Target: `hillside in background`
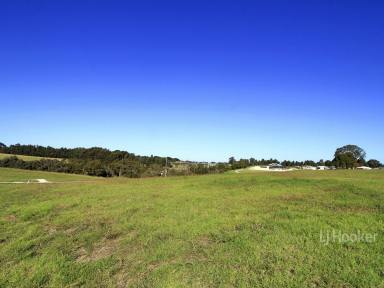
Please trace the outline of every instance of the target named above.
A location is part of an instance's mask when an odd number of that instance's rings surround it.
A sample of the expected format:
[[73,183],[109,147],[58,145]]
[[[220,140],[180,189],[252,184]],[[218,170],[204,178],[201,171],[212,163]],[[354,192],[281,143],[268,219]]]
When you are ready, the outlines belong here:
[[46,147],[38,145],[23,145],[19,144],[7,146],[0,143],[0,151],[3,155],[0,159],[0,167],[17,168],[21,169],[36,170],[81,174],[104,177],[123,176],[133,178],[166,175],[186,175],[216,173],[227,171],[230,167],[226,164],[215,163],[214,165],[208,165],[208,163],[188,162],[184,162],[181,166],[179,158],[152,156],[142,156],[127,152],[118,150],[112,151],[100,147],[84,148],[60,148]]
[[291,161],[285,160],[281,162],[276,159],[264,159],[258,160],[254,158],[237,160],[231,156],[227,162],[216,163],[210,162],[181,161],[177,158],[153,156],[142,156],[124,151],[117,150],[111,151],[107,149],[98,147],[86,148],[57,148],[34,145],[23,145],[19,144],[7,146],[0,142],[0,167],[57,172],[71,173],[105,177],[123,176],[132,178],[158,176],[177,175],[188,175],[221,173],[230,170],[243,169],[248,167],[261,165],[266,166],[274,164],[270,167],[285,169],[289,168],[296,169],[306,168],[315,169],[317,165],[321,169],[354,169],[358,167],[379,168],[384,166],[378,160],[372,159],[366,161],[366,152],[357,145],[346,145],[336,149],[333,160],[325,160],[321,159],[317,162],[312,160],[298,161]]

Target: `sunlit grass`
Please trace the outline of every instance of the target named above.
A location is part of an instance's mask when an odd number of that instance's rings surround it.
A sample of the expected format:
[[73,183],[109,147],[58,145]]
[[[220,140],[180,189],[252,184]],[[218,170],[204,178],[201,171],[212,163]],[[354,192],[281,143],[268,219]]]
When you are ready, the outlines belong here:
[[[379,287],[384,281],[383,239],[384,201],[384,171],[299,171],[280,173],[253,173],[141,179],[101,179],[82,176],[11,169],[0,169],[0,181],[42,178],[52,181],[68,181],[60,184],[0,184],[0,287],[184,287]],[[376,242],[337,243],[332,241],[328,246],[320,243],[320,232],[334,229],[346,233],[377,233]],[[79,179],[85,180],[96,179],[91,182],[70,182]]]
[[18,158],[25,161],[35,161],[43,159],[50,159],[61,160],[60,158],[56,158],[40,157],[36,156],[20,155],[10,154],[0,153],[0,159],[2,159],[16,156]]

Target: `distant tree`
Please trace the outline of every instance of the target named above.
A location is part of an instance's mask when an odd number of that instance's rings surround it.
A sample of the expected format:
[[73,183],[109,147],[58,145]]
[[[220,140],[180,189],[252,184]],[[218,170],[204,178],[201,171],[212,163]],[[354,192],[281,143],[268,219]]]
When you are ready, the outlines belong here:
[[234,164],[236,161],[234,157],[230,157],[228,162],[230,165],[234,165]]
[[367,161],[366,163],[365,159],[358,159],[357,162],[357,166],[363,166],[367,165]]
[[198,165],[194,165],[191,167],[191,171],[192,169],[193,173],[198,174],[205,174],[209,173],[209,169],[208,169],[207,165],[201,164],[196,164]]
[[334,156],[334,162],[337,168],[353,168],[359,165],[363,165],[365,162],[366,153],[363,149],[356,145],[347,145],[336,149]]
[[316,163],[312,160],[306,160],[305,162],[304,160],[304,165],[309,166],[316,166]]
[[240,159],[237,164],[238,167],[236,168],[245,168],[250,166],[250,164],[248,163],[250,163],[248,159]]
[[274,163],[281,164],[279,163],[281,162],[276,159],[269,158],[271,159],[267,161],[270,162],[267,164],[270,164]]
[[357,160],[355,158],[353,154],[348,152],[348,153],[337,154],[335,157],[334,162],[336,167],[346,169],[350,169],[355,168],[357,164]]
[[7,147],[4,143],[0,142],[0,148],[6,148]]
[[164,170],[163,166],[159,164],[154,164],[150,166],[144,171],[142,176],[145,177],[147,177],[160,176],[161,174]]
[[356,145],[345,145],[345,146],[338,148],[337,149],[335,152],[335,156],[341,154],[349,153],[352,154],[352,155],[356,161],[360,159],[365,159],[366,155],[366,152],[360,147]]
[[281,162],[281,165],[284,167],[289,167],[298,166],[295,161],[285,160]]
[[365,163],[367,164],[367,165],[372,168],[377,168],[382,167],[382,163],[379,161],[375,159],[371,159]]

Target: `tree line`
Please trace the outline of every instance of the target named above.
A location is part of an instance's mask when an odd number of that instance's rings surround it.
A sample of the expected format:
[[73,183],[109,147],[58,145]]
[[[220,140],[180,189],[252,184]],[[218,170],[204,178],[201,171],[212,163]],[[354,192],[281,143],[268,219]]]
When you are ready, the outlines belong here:
[[0,142],[0,153],[36,156],[46,158],[57,158],[55,159],[44,159],[33,161],[24,161],[14,156],[0,160],[0,167],[7,167],[34,170],[71,173],[105,177],[120,176],[132,177],[153,176],[160,175],[166,166],[166,162],[178,161],[179,159],[170,157],[148,156],[140,156],[124,151],[117,150],[113,151],[99,147],[85,148],[60,148],[46,147],[38,145],[23,145],[19,144],[7,146]]
[[0,142],[0,153],[43,157],[42,159],[33,161],[24,161],[16,156],[12,156],[0,160],[0,167],[4,167],[67,173],[81,174],[93,176],[110,177],[121,176],[134,178],[167,175],[186,175],[220,173],[230,170],[246,168],[252,166],[279,163],[284,167],[309,166],[326,166],[345,169],[352,169],[364,165],[374,168],[384,167],[381,162],[375,159],[365,160],[366,154],[363,149],[355,145],[347,145],[336,149],[333,160],[321,160],[316,162],[312,160],[300,161],[293,161],[285,160],[280,162],[276,159],[264,159],[258,160],[254,158],[237,160],[233,157],[229,158],[228,163],[205,163],[189,162],[180,166],[176,163],[180,162],[179,158],[152,156],[141,156],[125,151],[116,150],[114,151],[98,147],[86,148],[59,148],[47,147],[36,145],[23,145],[19,144],[7,146]]
[[225,172],[231,168],[225,163],[218,163],[214,165],[208,165],[192,162],[182,169],[179,169],[175,163],[179,162],[179,158],[152,156],[142,156],[127,152],[118,150],[112,151],[100,147],[84,148],[60,148],[46,147],[38,145],[24,145],[18,144],[7,146],[0,142],[0,153],[43,157],[42,159],[33,161],[25,161],[15,156],[11,156],[0,160],[0,167],[17,168],[22,169],[69,173],[89,175],[93,176],[110,177],[121,176],[133,178],[167,175],[187,175],[217,173]]
[[375,159],[366,160],[366,152],[360,147],[356,145],[346,145],[335,150],[334,156],[332,160],[324,160],[322,159],[318,161],[309,160],[301,161],[295,161],[285,160],[280,162],[276,159],[272,159],[264,160],[266,159],[257,160],[253,158],[236,160],[234,157],[230,157],[228,161],[229,165],[231,165],[231,169],[240,169],[249,167],[257,165],[261,166],[275,163],[287,168],[291,167],[314,166],[321,166],[334,167],[340,169],[353,169],[360,166],[367,166],[371,168],[378,168],[383,167],[383,164],[379,161]]

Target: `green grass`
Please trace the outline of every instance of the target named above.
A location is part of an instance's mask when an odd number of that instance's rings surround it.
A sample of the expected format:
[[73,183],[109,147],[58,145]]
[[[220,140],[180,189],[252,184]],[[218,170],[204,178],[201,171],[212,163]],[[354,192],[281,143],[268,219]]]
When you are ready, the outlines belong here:
[[0,182],[7,182],[22,181],[24,182],[32,179],[36,179],[43,178],[49,181],[56,182],[66,182],[71,181],[69,182],[78,181],[92,181],[92,182],[105,180],[104,178],[94,177],[82,175],[51,172],[46,172],[29,170],[25,170],[9,168],[0,168]]
[[10,154],[0,153],[0,159],[8,158],[14,156],[15,156],[20,159],[26,161],[35,161],[43,159],[50,159],[61,160],[58,158],[52,158],[44,157],[32,156],[22,155]]
[[[7,169],[0,169],[0,181],[36,178],[66,181],[58,184],[0,184],[0,287],[257,287],[384,287],[384,171],[301,171],[281,173],[230,173],[221,175],[136,179],[100,179],[81,176]],[[346,233],[377,233],[376,241],[369,243],[364,242],[346,243],[331,242],[328,246],[320,242],[320,232],[334,229]],[[96,179],[90,182],[70,182],[81,179],[85,180]]]

